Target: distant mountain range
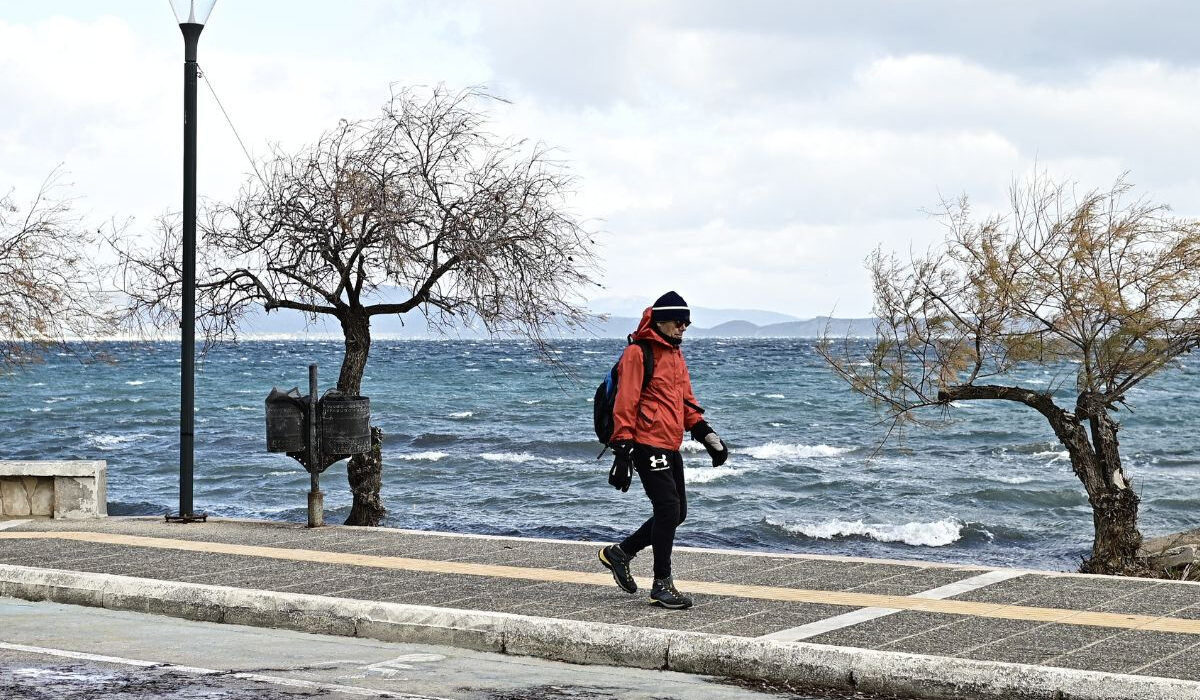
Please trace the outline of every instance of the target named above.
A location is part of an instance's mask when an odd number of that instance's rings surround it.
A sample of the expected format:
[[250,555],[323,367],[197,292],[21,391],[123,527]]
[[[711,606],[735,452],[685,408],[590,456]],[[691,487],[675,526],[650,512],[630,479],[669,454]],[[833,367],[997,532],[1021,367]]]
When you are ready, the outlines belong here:
[[[773,311],[746,309],[721,309],[691,307],[692,325],[688,332],[688,337],[820,337],[826,333],[834,337],[875,337],[875,319],[820,317],[805,319]],[[282,337],[342,337],[341,329],[336,321],[328,317],[320,317],[310,326],[299,312],[280,310],[267,313],[258,308],[242,320],[238,332],[243,338]],[[608,313],[608,318],[585,329],[569,333],[548,333],[547,337],[598,338],[622,338],[636,330],[646,304],[645,300],[631,296],[591,300],[592,313]],[[468,327],[455,328],[445,333],[431,332],[421,314],[413,312],[403,317],[379,316],[372,318],[372,337],[377,338],[452,338],[475,339],[489,337],[481,330]],[[375,290],[381,301],[405,300],[408,296],[393,287]]]
[[[688,337],[779,337],[817,338],[827,333],[833,337],[875,337],[875,320],[868,318],[842,318],[820,317],[804,320],[771,311],[692,308],[693,325],[688,332]],[[332,319],[319,319],[315,325],[306,326],[304,317],[297,312],[277,311],[267,314],[260,311],[249,315],[240,326],[240,334],[247,339],[259,337],[341,337],[341,330]],[[396,338],[452,338],[475,339],[488,337],[480,330],[465,327],[454,329],[444,334],[429,330],[420,314],[411,314],[406,318],[391,316],[378,316],[372,319],[372,336],[377,339]],[[588,329],[570,333],[548,333],[548,337],[597,338],[621,338],[637,329],[640,317],[614,315]]]
[[876,336],[875,324],[876,320],[872,318],[848,318],[816,317],[812,319],[774,323],[760,326],[748,321],[736,320],[720,324],[711,328],[696,328],[688,331],[694,336],[709,337],[792,337],[815,338],[827,335],[834,338],[845,337],[869,338]]

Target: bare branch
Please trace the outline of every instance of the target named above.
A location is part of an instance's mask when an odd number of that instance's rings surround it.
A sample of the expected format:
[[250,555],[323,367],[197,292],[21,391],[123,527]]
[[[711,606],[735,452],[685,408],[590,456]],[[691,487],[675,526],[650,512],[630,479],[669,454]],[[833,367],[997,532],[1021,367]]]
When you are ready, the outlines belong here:
[[70,349],[71,342],[109,334],[115,330],[115,314],[102,290],[103,269],[95,264],[97,235],[86,228],[72,210],[73,201],[64,194],[63,171],[55,168],[26,205],[18,204],[11,193],[0,197],[0,369],[37,360],[50,347]]

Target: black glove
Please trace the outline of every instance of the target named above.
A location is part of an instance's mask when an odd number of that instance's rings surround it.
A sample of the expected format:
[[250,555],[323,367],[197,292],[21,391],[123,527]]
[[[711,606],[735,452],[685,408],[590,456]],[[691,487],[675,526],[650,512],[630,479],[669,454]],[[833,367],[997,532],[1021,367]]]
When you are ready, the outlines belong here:
[[618,441],[611,444],[614,454],[614,461],[608,479],[609,484],[623,492],[627,491],[631,484],[634,467],[632,457],[633,443],[628,441]]
[[716,432],[702,419],[694,425],[690,430],[692,438],[701,443],[711,457],[713,467],[721,466],[728,459],[729,453],[727,448]]

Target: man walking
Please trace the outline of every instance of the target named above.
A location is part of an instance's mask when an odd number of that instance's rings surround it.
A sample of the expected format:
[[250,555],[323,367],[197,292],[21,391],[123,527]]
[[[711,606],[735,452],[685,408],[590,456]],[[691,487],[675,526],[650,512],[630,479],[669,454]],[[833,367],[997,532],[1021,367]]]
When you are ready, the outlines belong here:
[[[672,290],[661,296],[643,315],[637,330],[618,363],[619,380],[613,410],[614,425],[611,443],[615,456],[609,483],[623,490],[628,488],[634,468],[652,505],[652,516],[620,543],[604,547],[599,553],[600,562],[611,571],[619,588],[634,594],[638,587],[630,571],[631,559],[648,546],[652,548],[654,581],[650,596],[654,604],[671,609],[691,608],[694,600],[674,587],[671,558],[676,527],[686,518],[687,508],[683,463],[679,450],[685,429],[708,450],[714,468],[725,462],[729,452],[714,430],[702,419],[703,410],[696,402],[681,348],[683,335],[690,323],[690,311],[682,297]],[[642,352],[645,347],[653,351],[652,377],[643,389],[645,366]]]

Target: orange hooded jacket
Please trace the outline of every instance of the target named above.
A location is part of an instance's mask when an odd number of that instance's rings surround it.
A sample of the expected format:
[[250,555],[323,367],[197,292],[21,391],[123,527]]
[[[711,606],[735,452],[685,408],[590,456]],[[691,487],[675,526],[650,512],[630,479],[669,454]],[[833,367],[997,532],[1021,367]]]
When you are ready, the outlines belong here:
[[612,441],[631,440],[641,444],[675,452],[681,447],[684,429],[689,430],[702,419],[703,410],[698,406],[691,386],[689,373],[680,347],[669,343],[654,330],[651,321],[651,308],[646,308],[633,339],[648,341],[653,352],[654,363],[651,382],[642,390],[644,367],[641,347],[633,343],[626,347],[619,361],[619,381],[613,409],[614,427]]

